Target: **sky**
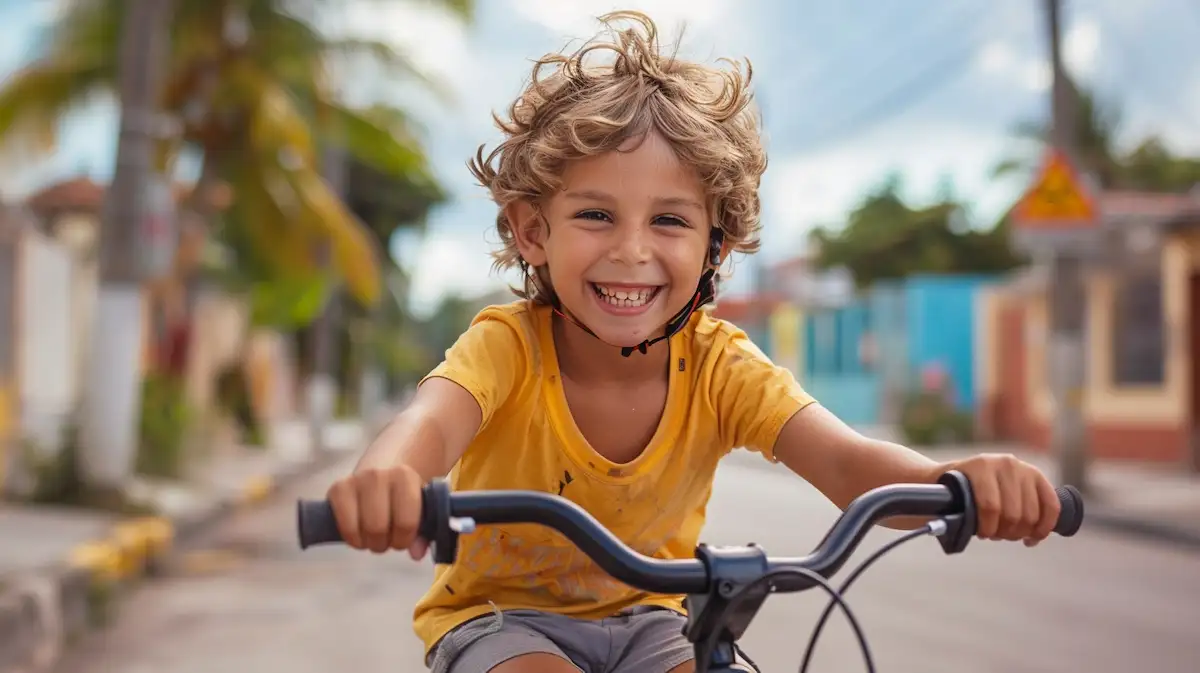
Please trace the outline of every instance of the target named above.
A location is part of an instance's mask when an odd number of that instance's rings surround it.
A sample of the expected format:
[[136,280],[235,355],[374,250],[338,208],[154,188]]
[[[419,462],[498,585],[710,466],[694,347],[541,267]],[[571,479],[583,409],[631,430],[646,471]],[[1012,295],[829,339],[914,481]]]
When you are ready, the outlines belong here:
[[[588,38],[599,28],[594,17],[615,8],[647,11],[672,41],[682,27],[681,55],[709,62],[721,57],[748,58],[754,66],[756,98],[762,110],[770,165],[763,180],[764,246],[756,261],[736,260],[730,293],[746,292],[753,264],[777,261],[801,252],[805,233],[816,225],[837,225],[866,191],[894,170],[904,174],[905,194],[915,206],[930,199],[947,180],[969,205],[973,224],[987,227],[1012,204],[1026,185],[1019,178],[992,180],[990,167],[1011,154],[1037,151],[1017,144],[1010,133],[1014,123],[1047,115],[1049,76],[1041,0],[657,0],[478,0],[475,21],[466,26],[427,1],[349,0],[346,12],[330,18],[329,29],[385,40],[403,50],[428,73],[451,86],[453,103],[438,104],[412,85],[378,73],[360,72],[345,79],[343,93],[353,101],[382,100],[407,106],[424,122],[426,141],[435,170],[455,199],[433,214],[424,239],[397,237],[392,254],[413,273],[415,309],[425,314],[447,293],[478,293],[504,286],[486,253],[496,244],[495,206],[464,166],[481,143],[491,147],[500,139],[490,112],[504,109],[528,79],[532,59]],[[1064,0],[1064,52],[1068,70],[1078,80],[1121,102],[1125,143],[1156,133],[1178,152],[1200,152],[1200,5],[1193,0]],[[116,121],[112,101],[100,98],[64,120],[59,149],[44,161],[0,174],[0,194],[13,199],[49,182],[87,172],[101,180],[112,174]],[[0,0],[0,16],[6,39],[0,41],[0,73],[8,73],[38,53],[38,27],[54,17],[59,0]]]

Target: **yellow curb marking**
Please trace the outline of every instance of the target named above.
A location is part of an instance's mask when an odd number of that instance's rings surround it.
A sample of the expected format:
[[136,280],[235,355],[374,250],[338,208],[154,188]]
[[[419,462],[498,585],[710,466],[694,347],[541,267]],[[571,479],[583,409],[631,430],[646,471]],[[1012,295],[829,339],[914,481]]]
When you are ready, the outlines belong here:
[[114,581],[119,575],[121,563],[121,556],[119,550],[113,545],[105,541],[94,541],[79,545],[72,549],[68,556],[68,565],[74,568],[84,569],[95,579]]
[[[108,539],[90,541],[76,546],[68,552],[66,562],[69,567],[87,571],[95,581],[120,581],[139,574],[145,570],[147,562],[166,554],[174,543],[175,531],[172,522],[164,517],[151,516],[124,521],[115,525]],[[275,479],[270,475],[259,475],[248,480],[242,487],[240,502],[247,505],[261,502],[275,490]],[[234,562],[232,558],[220,553],[202,554],[198,557],[190,558],[188,564],[197,569],[227,566]]]
[[68,554],[67,563],[70,567],[85,569],[96,579],[111,581],[124,580],[139,574],[145,569],[147,562],[164,554],[170,549],[174,536],[174,530],[170,521],[162,517],[146,517],[122,522],[115,525],[108,539],[88,542],[75,547]]
[[260,502],[266,498],[274,489],[274,479],[269,475],[261,475],[250,479],[243,485],[241,496],[241,500],[243,504],[252,504]]

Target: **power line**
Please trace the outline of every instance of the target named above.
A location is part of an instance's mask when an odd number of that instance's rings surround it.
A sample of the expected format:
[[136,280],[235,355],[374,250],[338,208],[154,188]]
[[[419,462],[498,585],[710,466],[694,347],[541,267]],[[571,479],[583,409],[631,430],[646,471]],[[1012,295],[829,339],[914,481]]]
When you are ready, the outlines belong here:
[[846,134],[861,131],[909,109],[940,88],[955,81],[965,73],[977,48],[977,35],[981,22],[965,32],[969,38],[958,44],[956,48],[943,52],[941,56],[887,90],[882,96],[851,114],[840,118],[839,122],[819,129],[816,133],[810,134],[811,140],[803,145],[802,151],[810,152],[816,149],[842,140]]
[[[969,5],[958,5],[959,11],[954,13],[940,14],[942,20],[920,24],[929,30],[908,34],[912,39],[891,43],[893,48],[875,61],[874,67],[867,70],[858,78],[850,77],[840,78],[835,85],[821,90],[822,99],[834,104],[844,95],[868,86],[889,65],[903,61],[917,49],[918,45],[943,43],[948,33],[959,33],[964,22],[979,11]],[[827,72],[836,72],[841,70],[840,65],[845,59],[844,54],[830,58],[820,70]],[[780,97],[785,100],[796,90],[797,86],[788,86]],[[985,5],[983,11],[986,12],[992,5]],[[815,109],[810,104],[806,108]],[[895,23],[891,28],[895,32]]]
[[807,67],[789,77],[780,95],[781,99],[789,97],[806,84],[810,84],[814,76],[831,68],[833,64],[840,63],[856,53],[861,52],[878,43],[882,36],[895,32],[895,27],[903,11],[894,11],[911,9],[911,6],[902,0],[891,6],[893,11],[884,14],[883,19],[872,26],[877,30],[855,32],[859,39],[841,43],[842,48],[835,53],[829,55],[820,66],[811,61]]

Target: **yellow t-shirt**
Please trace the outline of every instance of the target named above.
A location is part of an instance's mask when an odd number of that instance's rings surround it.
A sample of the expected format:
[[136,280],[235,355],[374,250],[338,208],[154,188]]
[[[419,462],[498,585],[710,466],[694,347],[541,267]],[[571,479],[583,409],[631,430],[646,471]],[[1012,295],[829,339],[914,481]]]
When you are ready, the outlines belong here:
[[[704,312],[695,312],[686,327],[668,340],[670,350],[669,389],[664,414],[648,446],[633,462],[612,463],[592,449],[573,421],[561,383],[549,308],[522,301],[484,309],[428,376],[453,380],[472,394],[482,410],[482,428],[448,477],[453,490],[527,489],[560,494],[581,506],[626,544],[646,555],[667,559],[694,557],[718,461],[736,446],[754,450],[773,460],[773,446],[780,430],[796,411],[813,401],[786,369],[774,366],[741,330]],[[608,576],[560,533],[536,524],[482,526],[474,533],[460,536],[456,564],[436,567],[434,584],[414,609],[414,629],[429,650],[456,625],[492,610],[489,600],[501,609],[535,609],[583,618],[602,618],[639,603],[682,610],[682,596],[652,595],[631,588]]]

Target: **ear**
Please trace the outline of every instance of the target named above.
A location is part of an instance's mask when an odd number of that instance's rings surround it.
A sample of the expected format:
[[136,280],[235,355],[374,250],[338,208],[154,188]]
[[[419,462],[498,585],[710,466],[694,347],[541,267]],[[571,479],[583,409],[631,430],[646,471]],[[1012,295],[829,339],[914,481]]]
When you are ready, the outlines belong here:
[[708,264],[713,267],[719,267],[728,257],[734,246],[720,229],[715,228],[710,231],[710,243]]
[[532,202],[525,200],[516,200],[505,207],[504,212],[505,217],[509,224],[515,240],[516,245],[522,257],[529,266],[536,268],[546,264],[547,258],[544,245],[547,233],[544,220],[538,216],[536,208]]

